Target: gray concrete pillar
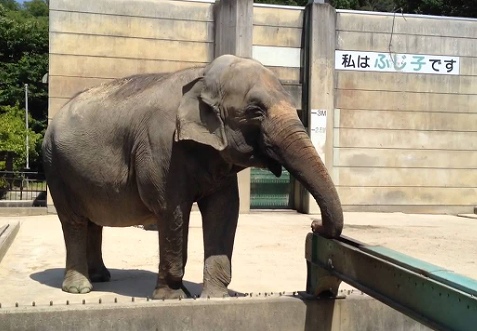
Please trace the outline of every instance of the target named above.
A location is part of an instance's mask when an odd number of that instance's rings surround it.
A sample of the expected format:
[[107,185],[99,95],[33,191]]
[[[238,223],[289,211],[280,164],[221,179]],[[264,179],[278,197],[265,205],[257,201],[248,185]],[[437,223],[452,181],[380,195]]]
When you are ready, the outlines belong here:
[[252,57],[253,11],[253,0],[221,0],[216,3],[215,14],[215,57],[225,54],[231,54],[243,57]]
[[[333,124],[335,83],[334,78],[334,55],[336,43],[335,35],[336,27],[336,11],[332,6],[322,1],[315,0],[310,2],[306,7],[305,31],[306,35],[304,70],[306,70],[305,79],[305,104],[307,115],[308,131],[315,147],[331,175],[333,174],[333,156]],[[318,205],[310,194],[302,189],[301,202],[298,207],[299,212],[314,214],[320,212]]]
[[[243,57],[252,57],[252,42],[253,20],[253,0],[221,0],[215,4],[215,57],[226,54],[231,54]],[[242,171],[238,174],[240,203],[240,212],[248,212],[250,209],[250,168]]]

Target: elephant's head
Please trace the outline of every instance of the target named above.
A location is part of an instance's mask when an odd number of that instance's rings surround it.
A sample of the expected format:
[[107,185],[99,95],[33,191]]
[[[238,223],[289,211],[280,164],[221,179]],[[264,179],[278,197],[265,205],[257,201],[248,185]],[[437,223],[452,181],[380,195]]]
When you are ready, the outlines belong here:
[[328,237],[336,237],[340,235],[343,225],[343,213],[337,192],[327,171],[297,115],[296,109],[292,105],[289,96],[273,73],[255,60],[239,58],[231,55],[224,55],[216,59],[204,69],[204,75],[184,87],[184,93],[178,112],[177,121],[176,140],[191,140],[208,145],[221,152],[222,157],[228,162],[242,168],[253,166],[267,168],[280,177],[282,164],[312,194],[320,207],[322,215],[322,226],[314,230]]

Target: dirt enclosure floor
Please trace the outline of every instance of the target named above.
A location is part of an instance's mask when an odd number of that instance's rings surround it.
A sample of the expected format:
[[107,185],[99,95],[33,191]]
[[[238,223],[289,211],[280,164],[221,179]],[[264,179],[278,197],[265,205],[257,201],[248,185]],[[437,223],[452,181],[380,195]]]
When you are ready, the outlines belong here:
[[[65,251],[61,227],[56,215],[22,217],[0,217],[0,225],[21,222],[20,231],[0,264],[0,278],[2,282],[0,293],[0,302],[3,308],[18,305],[48,305],[50,301],[64,303],[67,299],[70,303],[93,302],[113,302],[115,297],[120,302],[132,299],[144,300],[151,295],[154,288],[158,263],[158,239],[156,231],[146,231],[138,227],[104,229],[103,254],[105,263],[112,273],[111,283],[95,283],[93,292],[84,295],[70,294],[60,291],[64,269]],[[304,255],[305,236],[310,230],[311,216],[288,211],[261,211],[241,215],[234,248],[232,282],[229,289],[241,293],[304,291],[306,284],[306,267]],[[345,224],[344,235],[368,244],[385,246],[411,256],[477,279],[477,219],[474,214],[464,217],[445,215],[414,215],[398,213],[345,213]],[[203,246],[200,214],[194,211],[191,216],[189,244],[189,255],[185,278],[185,284],[192,294],[199,295],[201,288],[203,260]],[[342,284],[343,289],[351,288],[346,284]]]

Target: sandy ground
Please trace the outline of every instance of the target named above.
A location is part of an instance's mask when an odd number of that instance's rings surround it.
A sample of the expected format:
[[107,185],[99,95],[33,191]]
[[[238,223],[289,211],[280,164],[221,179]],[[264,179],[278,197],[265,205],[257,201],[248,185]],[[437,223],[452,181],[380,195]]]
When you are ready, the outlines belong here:
[[[101,298],[103,302],[123,301],[132,299],[142,300],[151,295],[155,284],[158,261],[157,233],[134,227],[126,228],[104,228],[103,254],[105,263],[112,273],[112,282],[95,284],[93,292],[85,295],[68,294],[61,291],[65,254],[61,227],[56,215],[24,217],[0,217],[0,225],[14,221],[21,222],[20,231],[0,265],[0,303],[5,307],[30,304],[34,301],[38,305],[47,305],[50,301],[64,303],[67,299],[70,303],[97,302]],[[241,215],[237,232],[233,260],[233,279],[229,288],[240,293],[259,292],[301,291],[305,289],[306,267],[304,256],[305,235],[310,231],[311,216],[291,212],[262,211]],[[346,213],[344,235],[372,245],[381,245],[477,279],[477,266],[475,261],[477,250],[477,219],[445,215],[413,215],[397,213]],[[200,214],[194,211],[191,216],[189,247],[189,258],[185,276],[185,285],[194,295],[200,293],[202,279],[203,251]],[[350,288],[344,283],[341,288]]]

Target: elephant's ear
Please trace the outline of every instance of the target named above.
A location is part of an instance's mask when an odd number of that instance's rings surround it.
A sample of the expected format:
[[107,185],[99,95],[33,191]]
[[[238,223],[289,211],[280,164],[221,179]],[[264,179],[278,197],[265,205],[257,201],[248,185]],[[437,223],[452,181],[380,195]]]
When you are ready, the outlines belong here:
[[175,141],[186,140],[192,140],[202,144],[208,145],[220,151],[224,150],[227,145],[227,140],[225,134],[225,130],[223,121],[220,116],[220,112],[210,92],[206,90],[204,78],[200,77],[183,87],[183,96],[181,100],[177,115],[176,124]]

